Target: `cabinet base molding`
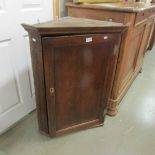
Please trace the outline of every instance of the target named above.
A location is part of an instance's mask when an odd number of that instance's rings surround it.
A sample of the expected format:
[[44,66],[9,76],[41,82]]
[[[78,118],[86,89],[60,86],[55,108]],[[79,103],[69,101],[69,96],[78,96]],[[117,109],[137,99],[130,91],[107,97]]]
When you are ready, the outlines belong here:
[[103,121],[101,124],[100,120],[94,120],[92,121],[91,121],[84,123],[72,126],[58,131],[57,130],[55,135],[51,134],[50,135],[51,137],[56,136],[60,136],[66,134],[70,134],[68,133],[80,131],[85,129],[89,129],[103,126],[104,125]]
[[107,113],[106,114],[110,116],[115,116],[118,112],[118,107],[121,101],[127,92],[131,85],[134,81],[137,76],[142,73],[143,68],[142,67],[138,69],[137,70],[134,75],[132,79],[131,78],[128,85],[125,86],[127,87],[125,87],[123,92],[117,99],[113,100],[115,99],[109,99],[107,110]]

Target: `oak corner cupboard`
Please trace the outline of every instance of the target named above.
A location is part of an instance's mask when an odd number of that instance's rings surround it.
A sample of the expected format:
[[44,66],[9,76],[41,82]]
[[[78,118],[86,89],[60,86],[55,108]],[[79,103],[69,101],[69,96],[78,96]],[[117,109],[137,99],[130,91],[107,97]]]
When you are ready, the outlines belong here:
[[44,132],[53,137],[66,133],[92,127],[103,125],[106,111],[107,102],[108,102],[114,77],[118,54],[120,53],[121,41],[126,33],[127,27],[121,24],[117,23],[108,22],[76,18],[65,17],[54,21],[33,25],[29,25],[23,24],[23,27],[28,31],[29,35],[33,69],[38,117],[39,129]]

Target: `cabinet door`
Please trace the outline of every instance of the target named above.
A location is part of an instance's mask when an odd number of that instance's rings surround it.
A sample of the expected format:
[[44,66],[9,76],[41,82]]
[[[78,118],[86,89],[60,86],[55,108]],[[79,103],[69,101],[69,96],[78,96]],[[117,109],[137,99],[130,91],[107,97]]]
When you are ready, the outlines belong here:
[[140,31],[140,33],[136,36],[139,36],[140,40],[140,47],[139,47],[137,52],[135,56],[134,67],[134,72],[135,72],[139,71],[142,67],[143,64],[144,54],[146,50],[147,40],[148,36],[148,32],[146,24],[142,24],[144,25],[141,25],[137,27],[136,26],[136,31]]
[[155,20],[152,19],[148,20],[148,21],[146,25],[144,37],[145,43],[145,51],[146,53],[150,45],[152,35],[154,26],[154,21]]
[[111,89],[111,84],[113,79],[116,61],[120,39],[120,34],[102,34],[100,35],[93,35],[71,36],[51,38],[44,38],[43,41],[44,64],[45,74],[48,113],[49,129],[51,135],[60,134],[64,132],[69,132],[70,130],[74,130],[103,123],[103,110],[106,105],[106,101]]
[[[126,87],[129,83],[130,79],[133,77],[137,63],[137,58],[142,56],[144,50],[142,51],[140,51],[142,44],[143,36],[145,28],[145,25],[141,25],[143,26],[138,27],[140,26],[135,27],[135,28],[133,32],[132,36],[128,42],[129,42],[128,44],[128,48],[125,54],[123,61],[123,65],[122,65],[123,67],[121,77],[121,81],[119,93],[121,94],[121,93]],[[138,63],[139,65],[139,62]]]
[[[147,50],[150,44],[151,34],[153,30],[151,29],[153,29],[153,25],[154,23],[153,19],[149,20],[144,26],[144,24],[141,26],[137,28],[142,29],[144,29],[144,34],[143,32],[142,40],[138,55],[137,56],[136,63],[135,61],[136,68],[135,66],[135,71],[140,70],[138,69],[142,67],[145,51],[146,53],[147,51]],[[144,28],[145,26],[145,30]]]
[[153,47],[155,42],[155,19],[153,19],[153,21],[151,25],[152,25],[150,32],[149,40],[148,41],[147,50],[152,50]]

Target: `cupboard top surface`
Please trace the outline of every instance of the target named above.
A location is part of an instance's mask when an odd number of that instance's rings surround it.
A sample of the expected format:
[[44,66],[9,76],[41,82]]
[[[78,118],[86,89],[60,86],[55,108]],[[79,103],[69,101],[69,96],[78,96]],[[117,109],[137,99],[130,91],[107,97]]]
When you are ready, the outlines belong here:
[[38,32],[41,34],[60,34],[67,33],[65,34],[74,33],[82,33],[89,32],[87,33],[100,32],[105,32],[109,31],[114,32],[121,32],[122,30],[127,28],[127,26],[126,26],[121,23],[112,22],[95,20],[79,18],[68,17],[64,17],[56,20],[51,21],[38,24],[32,25],[22,24],[24,28],[28,31],[33,31]]
[[51,21],[47,22],[33,25],[34,27],[39,28],[62,28],[66,27],[70,28],[75,27],[107,27],[111,26],[112,27],[119,26],[123,26],[123,24],[122,23],[110,22],[105,21],[93,20],[89,19],[77,18],[69,17],[66,17],[58,19]]
[[134,13],[144,11],[150,9],[155,8],[155,4],[153,3],[136,2],[135,3],[131,2],[124,2],[108,3],[92,3],[94,4],[87,3],[79,4],[75,4],[71,2],[69,2],[65,4],[67,5],[65,6],[72,7],[78,7],[85,8],[100,9],[110,10],[114,11],[129,12]]

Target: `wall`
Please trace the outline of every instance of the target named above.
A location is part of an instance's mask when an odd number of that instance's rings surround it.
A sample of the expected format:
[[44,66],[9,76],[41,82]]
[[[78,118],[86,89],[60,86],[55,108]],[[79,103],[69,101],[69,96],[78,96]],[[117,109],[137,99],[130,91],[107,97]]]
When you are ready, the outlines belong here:
[[68,2],[72,2],[74,0],[59,0],[59,4],[60,12],[60,17],[63,17],[67,15],[67,10],[65,6],[65,3]]

